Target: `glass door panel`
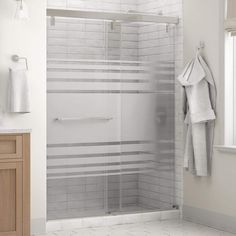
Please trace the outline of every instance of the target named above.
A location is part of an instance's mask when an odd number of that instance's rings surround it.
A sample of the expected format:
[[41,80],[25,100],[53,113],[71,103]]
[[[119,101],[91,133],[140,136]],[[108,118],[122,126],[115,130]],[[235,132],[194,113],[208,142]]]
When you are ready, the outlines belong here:
[[174,203],[175,168],[175,91],[174,36],[174,28],[170,28],[166,31],[166,26],[154,24],[122,23],[121,38],[121,56],[122,60],[121,83],[121,137],[122,141],[121,150],[121,179],[120,183],[121,201],[121,211],[125,212],[161,210],[171,209]]

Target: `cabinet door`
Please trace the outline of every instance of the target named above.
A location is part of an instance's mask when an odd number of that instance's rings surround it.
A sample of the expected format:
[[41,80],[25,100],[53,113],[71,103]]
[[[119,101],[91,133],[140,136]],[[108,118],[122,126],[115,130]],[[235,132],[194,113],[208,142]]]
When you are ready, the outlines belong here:
[[22,198],[23,194],[22,189],[22,162],[8,163],[0,162],[0,236],[23,236],[22,231]]
[[22,136],[20,135],[1,135],[0,138],[0,159],[18,158],[22,158]]

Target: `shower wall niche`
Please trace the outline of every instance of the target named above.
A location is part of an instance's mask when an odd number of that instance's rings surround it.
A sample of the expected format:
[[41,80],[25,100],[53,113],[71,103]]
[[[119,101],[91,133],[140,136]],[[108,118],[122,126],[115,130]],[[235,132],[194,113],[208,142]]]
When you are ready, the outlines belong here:
[[[166,210],[172,209],[176,202],[175,127],[175,54],[176,26],[153,23],[113,22],[101,20],[56,17],[55,19],[48,18],[47,107],[48,111],[47,124],[47,202],[48,220],[112,214]],[[77,8],[87,10],[114,11],[123,11],[145,9],[142,1],[98,1],[85,1],[79,0],[63,1],[49,0],[49,7]]]

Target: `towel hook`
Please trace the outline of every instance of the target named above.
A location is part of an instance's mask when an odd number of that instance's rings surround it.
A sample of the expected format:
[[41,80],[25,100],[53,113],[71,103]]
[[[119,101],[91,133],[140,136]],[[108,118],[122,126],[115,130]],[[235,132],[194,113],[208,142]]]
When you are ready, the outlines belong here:
[[199,51],[205,48],[205,42],[204,41],[200,41],[199,46],[197,48],[198,52]]
[[28,70],[28,62],[26,57],[20,57],[17,55],[12,55],[11,59],[13,60],[11,61],[18,62],[21,60],[24,60],[26,65],[26,69]]

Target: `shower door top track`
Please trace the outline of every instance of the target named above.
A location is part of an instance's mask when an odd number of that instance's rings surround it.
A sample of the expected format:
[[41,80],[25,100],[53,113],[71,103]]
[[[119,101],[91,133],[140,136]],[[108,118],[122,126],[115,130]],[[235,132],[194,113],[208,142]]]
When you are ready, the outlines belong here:
[[113,21],[134,22],[152,23],[169,24],[178,24],[179,22],[179,18],[177,17],[172,17],[159,15],[138,13],[128,12],[129,13],[117,12],[109,12],[93,11],[74,9],[52,8],[48,8],[47,11],[47,16],[54,17],[61,17],[80,18],[89,19],[104,20]]

